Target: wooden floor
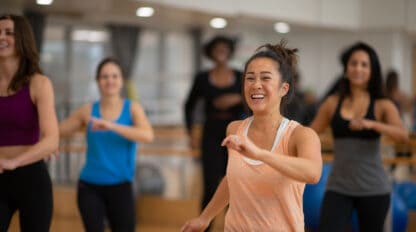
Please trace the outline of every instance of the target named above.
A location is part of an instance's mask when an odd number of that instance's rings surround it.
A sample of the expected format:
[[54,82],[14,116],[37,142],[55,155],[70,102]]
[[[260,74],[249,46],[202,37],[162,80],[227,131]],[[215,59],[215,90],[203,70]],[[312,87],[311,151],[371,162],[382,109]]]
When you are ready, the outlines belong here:
[[[199,213],[199,199],[182,200],[178,199],[165,199],[160,197],[150,196],[143,196],[138,198],[136,207],[137,219],[138,224],[135,231],[146,232],[178,232],[184,222],[198,215]],[[54,210],[51,228],[51,232],[71,232],[84,231],[76,203],[75,187],[59,186],[54,186]],[[408,220],[408,232],[416,232],[416,212],[410,212]],[[213,228],[214,232],[223,231],[224,212],[214,221]],[[18,215],[15,214],[12,221],[9,232],[20,232],[18,224]]]
[[[145,232],[178,232],[184,222],[198,215],[199,213],[199,200],[197,199],[182,200],[178,199],[165,199],[160,197],[150,196],[142,196],[137,199],[136,211],[138,225],[137,223],[136,231]],[[51,228],[51,232],[71,232],[84,231],[76,203],[75,187],[59,186],[54,186],[54,210]],[[224,214],[221,214],[214,223],[213,227],[214,231],[223,231],[223,220]],[[19,232],[20,230],[18,224],[18,214],[16,213],[12,220],[9,232]]]

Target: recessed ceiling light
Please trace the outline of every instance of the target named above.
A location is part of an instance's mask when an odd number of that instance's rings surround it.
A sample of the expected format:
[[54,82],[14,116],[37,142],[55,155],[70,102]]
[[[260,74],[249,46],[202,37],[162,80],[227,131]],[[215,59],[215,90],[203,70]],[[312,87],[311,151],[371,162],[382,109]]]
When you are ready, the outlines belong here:
[[151,7],[141,7],[136,10],[136,15],[139,17],[149,17],[153,16],[154,12],[154,9]]
[[108,35],[105,31],[87,30],[74,30],[72,34],[72,39],[75,41],[95,42],[103,42],[108,40]]
[[38,0],[36,1],[38,5],[51,5],[53,1],[54,0]]
[[210,24],[210,26],[217,29],[221,29],[226,27],[227,26],[227,22],[226,19],[217,17],[218,18],[215,18],[211,19]]
[[274,24],[274,28],[276,32],[281,33],[288,33],[290,31],[290,27],[288,23],[282,22],[278,22]]

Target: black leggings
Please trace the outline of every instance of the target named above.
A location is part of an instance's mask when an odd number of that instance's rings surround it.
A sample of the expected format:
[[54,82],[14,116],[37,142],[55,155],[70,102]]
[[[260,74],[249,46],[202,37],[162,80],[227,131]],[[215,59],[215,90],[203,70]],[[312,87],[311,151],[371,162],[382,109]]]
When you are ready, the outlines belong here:
[[20,231],[41,232],[45,232],[49,231],[51,222],[53,204],[52,191],[52,184],[45,164],[42,160],[35,163],[22,167],[12,171],[7,171],[0,175],[0,232],[7,232],[12,217],[15,211],[19,210]]
[[215,192],[219,184],[225,175],[227,164],[227,158],[228,160],[227,151],[225,148],[220,146],[221,141],[217,142],[209,143],[204,144],[204,147],[202,151],[202,161],[203,181],[203,185],[204,192],[203,190],[202,208],[205,208],[211,199]]
[[390,205],[390,194],[357,197],[355,196],[350,196],[331,191],[327,191],[325,194],[321,210],[319,230],[321,232],[345,232],[349,225],[350,225],[353,209],[355,209],[358,217],[359,231],[366,232],[366,231],[379,232],[383,231],[384,222]]
[[[203,140],[202,147],[202,154],[201,158],[202,162],[203,182],[203,193],[201,205],[202,209],[204,209],[210,201],[216,191],[219,184],[225,175],[226,174],[226,170],[228,158],[226,148],[221,147],[221,140],[211,139]],[[205,231],[210,231],[210,226],[209,228]]]
[[135,228],[135,222],[134,203],[132,187],[131,183],[127,182],[114,185],[94,185],[80,180],[78,184],[78,194],[77,198],[78,202],[78,206],[81,214],[85,230],[88,232],[104,232],[104,220],[107,216],[112,232],[134,232]]

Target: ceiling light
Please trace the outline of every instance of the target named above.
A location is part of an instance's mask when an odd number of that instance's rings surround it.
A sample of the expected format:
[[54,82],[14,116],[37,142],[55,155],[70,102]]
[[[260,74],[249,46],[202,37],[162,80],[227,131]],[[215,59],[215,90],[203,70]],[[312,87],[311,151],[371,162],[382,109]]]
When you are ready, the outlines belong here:
[[139,17],[149,17],[153,16],[154,12],[154,9],[151,7],[141,7],[136,10],[136,15]]
[[51,5],[53,1],[54,0],[38,0],[36,1],[38,5]]
[[276,32],[281,33],[288,33],[290,31],[290,27],[288,23],[282,22],[278,22],[274,24],[274,28]]
[[227,25],[227,21],[223,18],[212,18],[210,22],[210,26],[217,29],[221,29],[226,27]]
[[75,41],[95,42],[103,42],[108,40],[108,33],[107,33],[104,31],[86,30],[75,30],[72,34],[72,39]]

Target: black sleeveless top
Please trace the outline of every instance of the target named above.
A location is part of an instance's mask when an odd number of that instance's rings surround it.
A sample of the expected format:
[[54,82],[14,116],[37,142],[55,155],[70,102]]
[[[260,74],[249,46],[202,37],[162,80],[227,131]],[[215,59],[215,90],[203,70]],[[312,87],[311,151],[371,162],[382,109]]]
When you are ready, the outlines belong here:
[[[369,129],[359,130],[355,131],[350,129],[349,126],[350,120],[343,119],[340,112],[342,103],[344,99],[340,98],[339,100],[333,118],[332,116],[331,125],[332,131],[334,138],[348,138],[346,137],[352,138],[373,139],[377,139],[380,137],[380,133],[379,133],[374,130],[367,130]],[[370,102],[367,111],[366,116],[365,114],[364,119],[375,120],[374,106],[376,99],[370,97]]]
[[204,100],[205,129],[212,131],[215,133],[221,134],[221,140],[225,134],[226,129],[229,122],[243,118],[245,112],[243,103],[235,105],[226,109],[219,109],[214,106],[215,99],[225,94],[241,94],[242,90],[242,74],[239,70],[234,70],[234,81],[232,85],[225,87],[217,87],[212,84],[210,80],[209,71],[204,71],[197,74],[185,104],[185,120],[188,131],[190,131],[194,120],[193,113],[196,104],[199,99]]

